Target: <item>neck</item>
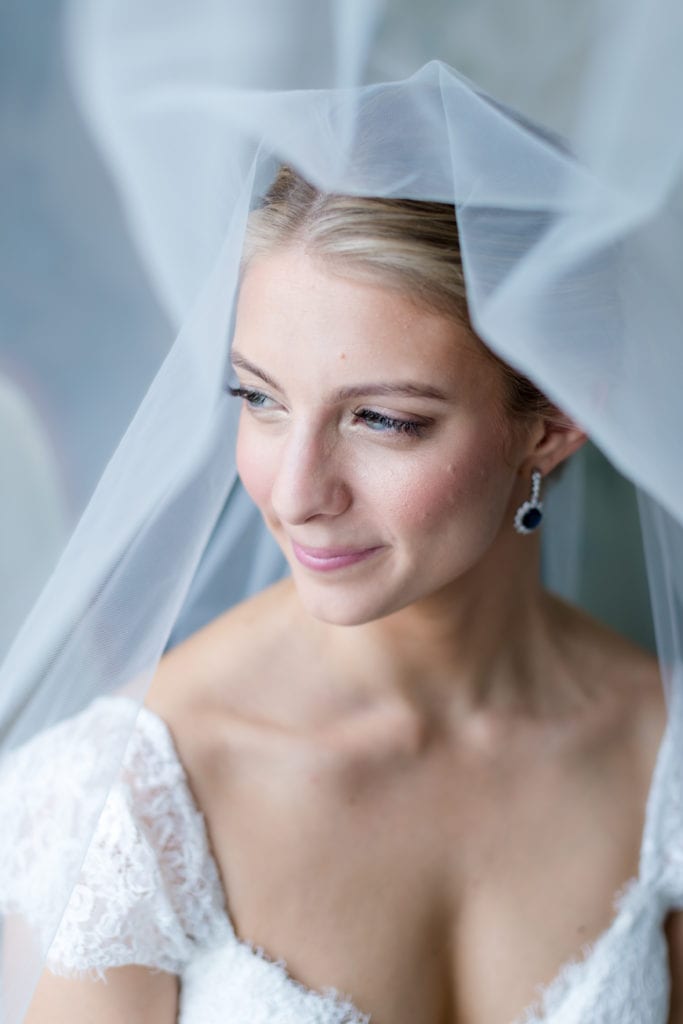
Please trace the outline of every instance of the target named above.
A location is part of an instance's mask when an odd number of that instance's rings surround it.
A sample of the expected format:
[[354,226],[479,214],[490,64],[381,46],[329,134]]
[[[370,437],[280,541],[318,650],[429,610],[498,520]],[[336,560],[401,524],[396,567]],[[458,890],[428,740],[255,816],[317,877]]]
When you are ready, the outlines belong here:
[[[553,659],[558,660],[552,634],[560,606],[542,589],[539,578],[540,538],[512,536],[501,545],[495,545],[481,563],[447,587],[384,618],[353,627],[326,626],[336,662],[351,680],[356,680],[363,695],[379,701],[398,699],[423,717],[442,716],[446,706],[457,716],[475,710],[536,712],[567,701],[567,687],[561,673],[549,671]],[[548,679],[556,681],[554,689],[548,686]]]

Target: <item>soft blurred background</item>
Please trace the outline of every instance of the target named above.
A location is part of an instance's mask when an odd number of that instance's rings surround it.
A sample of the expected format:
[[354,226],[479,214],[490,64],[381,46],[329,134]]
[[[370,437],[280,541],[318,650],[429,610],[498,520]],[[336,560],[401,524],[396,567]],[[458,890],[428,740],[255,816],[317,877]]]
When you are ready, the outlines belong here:
[[[65,64],[62,18],[65,6],[57,0],[37,10],[19,0],[6,0],[0,7],[0,169],[2,221],[0,248],[0,659],[50,572],[108,460],[174,338],[173,311],[166,309],[127,228],[120,196],[73,99]],[[513,5],[496,0],[422,0],[394,0],[385,11],[376,3],[376,37],[364,75],[367,80],[403,77],[434,57],[447,61],[499,98],[556,130],[570,132],[582,96],[576,84],[591,62],[590,5],[583,0],[572,3],[570,19],[564,0],[519,0]],[[634,490],[592,446],[581,459],[591,531],[591,550],[582,554],[589,569],[575,584],[575,597],[589,610],[646,645],[654,646]],[[531,52],[536,65],[532,89],[523,70]],[[547,518],[567,516],[567,509],[554,508],[551,495]],[[324,85],[324,65],[315,74]],[[201,4],[192,14],[201,18]]]
[[117,197],[73,102],[65,75],[61,37],[62,4],[54,1],[37,9],[18,0],[6,0],[0,7],[0,307],[0,655],[6,650],[62,549],[110,456],[171,342],[173,332],[153,299],[122,221]]

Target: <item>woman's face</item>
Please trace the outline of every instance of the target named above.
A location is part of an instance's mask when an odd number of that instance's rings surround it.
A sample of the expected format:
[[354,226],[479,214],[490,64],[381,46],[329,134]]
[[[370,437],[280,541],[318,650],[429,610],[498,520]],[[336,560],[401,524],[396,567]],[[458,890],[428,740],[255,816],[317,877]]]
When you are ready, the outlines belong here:
[[510,504],[524,450],[505,415],[503,375],[462,328],[446,318],[420,308],[394,289],[335,275],[319,261],[294,248],[260,258],[248,267],[240,294],[233,350],[233,363],[243,399],[237,449],[238,470],[242,480],[288,560],[301,602],[314,617],[345,626],[379,618],[440,591],[477,565],[502,530],[512,530]]

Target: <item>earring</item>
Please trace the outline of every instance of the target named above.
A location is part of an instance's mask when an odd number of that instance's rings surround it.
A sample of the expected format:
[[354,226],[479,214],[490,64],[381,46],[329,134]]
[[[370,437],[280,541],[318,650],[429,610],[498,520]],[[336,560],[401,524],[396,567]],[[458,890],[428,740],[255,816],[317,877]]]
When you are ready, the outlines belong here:
[[521,534],[528,534],[537,529],[543,519],[543,505],[539,499],[542,475],[539,470],[533,470],[531,478],[531,494],[530,499],[522,503],[517,510],[514,519],[514,529]]

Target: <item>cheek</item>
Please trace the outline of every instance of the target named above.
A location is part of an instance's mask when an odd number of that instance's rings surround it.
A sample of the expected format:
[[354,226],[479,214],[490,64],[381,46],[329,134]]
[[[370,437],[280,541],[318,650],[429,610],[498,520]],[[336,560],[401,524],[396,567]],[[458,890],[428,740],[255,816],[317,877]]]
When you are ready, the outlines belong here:
[[246,491],[259,509],[265,510],[269,504],[276,469],[275,460],[272,456],[274,446],[265,446],[259,442],[246,423],[243,415],[240,421],[236,446],[236,465],[239,476]]
[[383,505],[389,527],[409,535],[413,530],[431,544],[438,534],[452,534],[466,542],[486,542],[492,538],[500,524],[514,483],[513,474],[496,445],[483,446],[478,444],[432,454],[428,460],[416,461],[411,471],[382,480]]

